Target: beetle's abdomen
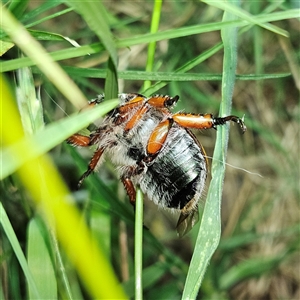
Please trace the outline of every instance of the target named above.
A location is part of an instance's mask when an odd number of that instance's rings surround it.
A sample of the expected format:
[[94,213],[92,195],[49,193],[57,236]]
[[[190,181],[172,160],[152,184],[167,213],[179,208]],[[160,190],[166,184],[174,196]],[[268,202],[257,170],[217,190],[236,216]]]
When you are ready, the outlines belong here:
[[146,172],[142,177],[140,181],[140,186],[143,192],[147,194],[149,198],[157,204],[161,206],[178,209],[182,209],[190,200],[198,201],[203,190],[207,173],[206,159],[202,150],[189,131],[175,124],[170,129],[165,143],[161,151],[154,160],[150,163]]

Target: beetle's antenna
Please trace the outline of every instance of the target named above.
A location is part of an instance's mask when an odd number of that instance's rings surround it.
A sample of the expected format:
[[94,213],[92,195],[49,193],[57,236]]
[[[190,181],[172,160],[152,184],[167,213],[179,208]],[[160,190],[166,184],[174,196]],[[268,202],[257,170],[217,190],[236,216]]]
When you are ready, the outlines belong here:
[[60,109],[61,109],[61,110],[65,115],[69,117],[69,116],[65,110],[58,104],[59,103],[55,101],[49,94],[45,89],[45,92],[54,104]]
[[263,177],[260,173],[252,172],[246,169],[238,167],[223,161],[216,159],[213,158],[213,157],[205,155],[206,158],[220,162],[225,164],[225,165],[237,170],[240,170],[251,175],[259,176],[259,177],[263,178]]

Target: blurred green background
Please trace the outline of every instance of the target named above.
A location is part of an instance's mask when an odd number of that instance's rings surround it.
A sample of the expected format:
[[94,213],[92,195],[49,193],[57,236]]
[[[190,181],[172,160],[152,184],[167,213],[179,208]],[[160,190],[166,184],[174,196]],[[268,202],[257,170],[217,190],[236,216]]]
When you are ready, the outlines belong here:
[[[272,24],[286,31],[288,37],[258,26],[244,26],[239,28],[237,75],[234,91],[232,108],[235,115],[244,116],[248,131],[242,136],[236,126],[231,126],[222,204],[222,235],[220,244],[208,267],[198,298],[203,299],[300,299],[299,211],[299,43],[300,25],[295,13],[299,6],[298,1],[245,1],[240,4],[244,11],[254,15],[263,14],[272,21],[272,14],[278,12],[287,17],[277,18]],[[138,39],[149,33],[153,8],[153,1],[103,1],[106,13],[106,18],[118,47],[119,92],[143,92],[144,81],[150,78],[153,85],[149,92],[181,96],[175,111],[181,110],[194,113],[218,113],[221,96],[221,80],[223,53],[219,28],[213,29],[205,24],[220,24],[224,12],[213,6],[195,1],[162,1],[159,31],[167,33],[156,44],[153,73],[144,73],[148,58],[147,42]],[[76,190],[78,179],[85,170],[92,153],[91,149],[75,149],[63,143],[51,150],[49,154],[72,192],[76,202],[98,242],[102,245],[128,295],[132,297],[133,293],[133,213],[122,185],[116,177],[115,168],[108,160],[95,175],[90,176],[80,191]],[[88,100],[104,92],[108,53],[99,46],[92,46],[90,53],[83,46],[100,42],[95,33],[75,10],[60,1],[23,1],[13,5],[8,1],[1,2],[8,5],[18,19],[58,62],[74,81]],[[144,223],[149,229],[144,238],[144,299],[180,299],[197,234],[197,228],[182,239],[177,238],[175,228],[177,216],[158,208],[145,198]],[[27,60],[14,61],[22,56],[18,46],[6,51],[2,49],[1,68],[19,100],[26,85],[42,103],[42,123],[51,124],[78,111],[39,70]],[[12,224],[22,248],[26,253],[29,244],[28,227],[30,221],[40,215],[18,178],[14,174],[1,181],[1,202]],[[1,228],[1,299],[26,299],[26,282],[6,235]],[[75,270],[62,252],[62,259],[74,299],[90,297],[78,278]],[[210,157],[212,156],[216,134],[214,130],[194,132]],[[202,55],[200,61],[180,78],[175,78],[175,71]],[[203,24],[203,33],[193,34],[193,27],[183,32],[182,36],[171,39],[168,30],[175,34],[186,27]],[[65,281],[60,274],[56,279],[59,298],[64,298],[67,293]],[[166,83],[157,90],[154,84],[160,80]],[[77,48],[69,42],[71,38],[82,47]],[[52,262],[55,272],[59,274],[58,265]],[[27,65],[31,68],[25,71],[18,68]],[[42,218],[38,217],[38,224],[43,224]],[[50,244],[49,235],[46,240]]]

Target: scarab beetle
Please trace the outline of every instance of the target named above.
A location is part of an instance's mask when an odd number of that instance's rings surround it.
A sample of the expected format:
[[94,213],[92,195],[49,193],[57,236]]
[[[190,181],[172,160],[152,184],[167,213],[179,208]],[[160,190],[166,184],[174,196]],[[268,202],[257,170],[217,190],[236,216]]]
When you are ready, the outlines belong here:
[[[172,114],[170,110],[178,101],[179,96],[172,97],[165,95],[156,95],[149,97],[134,93],[124,94],[119,95],[120,104],[107,115],[100,126],[88,136],[76,133],[66,141],[72,145],[85,147],[96,145],[97,147],[86,171],[80,178],[78,186],[100,165],[104,154],[108,155],[113,163],[117,168],[118,172],[132,204],[135,205],[135,186],[139,186],[143,193],[156,204],[164,208],[174,209],[181,211],[177,226],[177,232],[181,236],[187,233],[195,224],[198,220],[198,203],[204,188],[208,166],[205,151],[194,135],[189,129],[204,129],[215,128],[219,125],[224,125],[228,120],[239,124],[243,133],[247,130],[243,120],[236,116],[215,117],[211,114],[193,114],[180,112]],[[93,105],[100,103],[105,97],[101,95],[88,104]]]

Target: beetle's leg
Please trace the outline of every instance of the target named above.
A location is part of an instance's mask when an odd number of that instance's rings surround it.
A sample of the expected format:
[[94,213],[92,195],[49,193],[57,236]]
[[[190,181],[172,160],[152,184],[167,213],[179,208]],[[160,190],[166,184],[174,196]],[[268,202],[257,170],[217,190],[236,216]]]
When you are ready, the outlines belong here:
[[[90,136],[86,136],[77,133],[73,135],[66,140],[67,142],[68,143],[74,146],[87,147],[91,145],[91,138]],[[104,95],[98,95],[97,98],[90,100],[85,107],[82,108],[81,111],[92,108],[103,101],[104,99]]]
[[145,103],[144,105],[140,107],[137,111],[127,123],[124,129],[126,133],[134,127],[143,116],[149,109],[149,106]]
[[176,104],[179,99],[179,96],[177,95],[173,97],[172,97],[165,95],[154,95],[147,100],[147,103],[154,107],[159,108],[169,108]]
[[[133,128],[148,110],[149,110],[150,106],[165,110],[166,113],[169,113],[169,110],[166,109],[169,108],[175,104],[178,100],[179,96],[172,97],[168,96],[163,96],[157,95],[152,97],[151,97],[145,102],[143,104],[136,112],[132,117],[127,123],[124,129],[126,133]],[[134,99],[122,107],[121,107],[124,113],[125,111],[123,110],[128,109],[132,109],[133,105],[135,106],[140,105],[141,101],[141,100],[137,101]]]
[[106,148],[98,148],[94,153],[92,158],[89,163],[87,171],[80,177],[78,184],[78,189],[81,186],[85,178],[87,177],[93,172],[97,165],[105,149]]
[[[180,96],[176,96],[174,97],[157,95],[151,97],[141,106],[127,123],[124,129],[126,133],[127,132],[134,127],[143,116],[149,109],[150,106],[162,109],[171,107],[172,106],[178,101],[179,97]],[[135,106],[140,105],[141,100],[137,101],[138,100],[134,99],[124,106],[122,108],[123,110],[129,108],[131,109],[133,105]]]
[[86,147],[90,146],[90,142],[91,140],[90,136],[87,136],[76,133],[67,139],[67,143],[72,145],[75,146]]
[[122,182],[129,197],[130,203],[135,207],[136,196],[136,192],[135,188],[131,179],[132,177],[142,173],[144,169],[144,165],[141,161],[138,165],[139,166],[129,166],[126,171],[125,170],[123,174],[121,177]]
[[236,116],[232,115],[229,116],[224,117],[220,117],[214,118],[214,126],[222,125],[226,123],[228,121],[232,121],[238,124],[240,127],[242,131],[243,134],[247,129],[246,125],[244,124],[243,117],[242,119]]
[[236,116],[230,115],[231,116],[221,117],[215,117],[211,114],[193,114],[181,113],[177,113],[173,115],[173,120],[180,125],[187,128],[203,129],[216,128],[216,126],[220,125],[224,125],[227,121],[232,121],[240,125],[240,127],[243,133],[246,131],[246,127],[242,119]]
[[129,197],[130,202],[135,208],[136,197],[136,193],[135,188],[133,184],[133,183],[129,177],[125,176],[121,178],[122,182]]
[[143,105],[144,102],[145,104],[146,98],[144,96],[137,94],[136,97],[135,97],[129,101],[119,107],[118,110],[121,114],[126,113],[136,107]]
[[[138,111],[144,106],[146,99],[144,96],[138,94],[136,95],[134,94],[135,97],[124,104],[115,109],[115,115],[114,124],[117,125],[123,124],[124,122],[128,121],[130,114],[133,110],[137,110],[137,113],[133,114],[135,118],[135,115],[139,115]],[[132,126],[128,124],[128,128],[125,128],[125,132],[132,128],[135,124],[140,118],[136,118],[138,120],[134,121]],[[130,123],[130,119],[129,122],[127,123]],[[142,113],[141,116],[143,115]]]
[[147,154],[151,157],[155,156],[161,149],[167,137],[169,131],[173,123],[173,119],[166,119],[166,120],[159,123],[153,131],[150,136],[148,141],[146,151],[147,149]]
[[105,135],[110,133],[111,131],[111,129],[106,126],[105,127],[99,128],[88,136],[82,135],[77,133],[73,135],[66,140],[68,144],[70,144],[74,146],[86,147],[97,144]]

